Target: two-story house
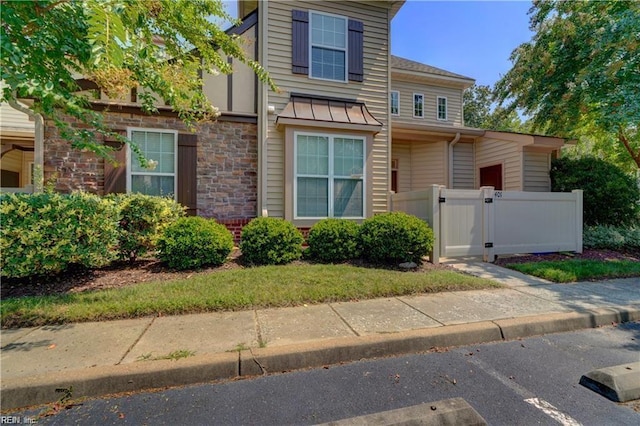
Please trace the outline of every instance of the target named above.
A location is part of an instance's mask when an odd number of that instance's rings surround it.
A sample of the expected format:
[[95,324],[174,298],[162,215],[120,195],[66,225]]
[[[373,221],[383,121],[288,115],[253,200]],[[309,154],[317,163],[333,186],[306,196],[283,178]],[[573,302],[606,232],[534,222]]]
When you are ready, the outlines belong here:
[[467,128],[463,122],[462,94],[475,80],[460,75],[391,55],[390,22],[405,1],[269,1],[239,1],[242,24],[228,30],[244,39],[251,55],[266,68],[280,90],[275,94],[257,80],[248,67],[237,63],[231,76],[203,75],[205,93],[223,112],[217,121],[200,125],[195,133],[190,133],[174,113],[160,105],[160,113],[150,116],[141,112],[135,91],[126,99],[113,100],[102,97],[93,101],[94,108],[104,110],[107,122],[118,131],[128,135],[158,166],[153,170],[141,169],[125,146],[117,152],[118,168],[91,154],[71,150],[51,122],[45,122],[42,166],[46,178],[56,177],[58,190],[82,189],[99,193],[137,191],[155,194],[172,194],[194,214],[213,217],[236,231],[253,217],[264,215],[286,218],[301,228],[307,228],[323,217],[362,219],[388,210],[391,191],[404,192],[438,184],[453,188],[474,188],[489,184],[499,189],[549,191],[549,158],[564,144],[562,139]]

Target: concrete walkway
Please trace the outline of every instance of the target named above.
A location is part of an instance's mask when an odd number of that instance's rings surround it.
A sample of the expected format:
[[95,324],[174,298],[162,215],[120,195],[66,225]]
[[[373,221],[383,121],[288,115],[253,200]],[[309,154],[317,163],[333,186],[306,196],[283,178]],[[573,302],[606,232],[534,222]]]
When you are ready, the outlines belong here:
[[[1,406],[3,410],[55,401],[63,394],[59,390],[73,386],[73,398],[264,374],[352,361],[360,359],[429,351],[435,348],[489,342],[592,327],[620,322],[640,320],[640,278],[570,284],[554,284],[474,259],[457,259],[444,261],[465,272],[499,281],[507,286],[503,289],[443,293],[273,309],[202,314],[1,330]],[[179,353],[189,356],[177,360],[161,359]]]

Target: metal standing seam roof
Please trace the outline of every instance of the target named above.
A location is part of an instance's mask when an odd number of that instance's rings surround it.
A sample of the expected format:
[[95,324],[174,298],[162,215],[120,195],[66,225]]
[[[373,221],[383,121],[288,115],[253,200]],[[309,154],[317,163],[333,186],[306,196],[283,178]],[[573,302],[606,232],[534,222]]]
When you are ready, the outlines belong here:
[[384,125],[374,117],[369,111],[365,103],[350,99],[345,99],[292,93],[289,102],[278,116],[276,122],[281,119],[290,119],[316,121],[357,125],[363,125],[378,128]]

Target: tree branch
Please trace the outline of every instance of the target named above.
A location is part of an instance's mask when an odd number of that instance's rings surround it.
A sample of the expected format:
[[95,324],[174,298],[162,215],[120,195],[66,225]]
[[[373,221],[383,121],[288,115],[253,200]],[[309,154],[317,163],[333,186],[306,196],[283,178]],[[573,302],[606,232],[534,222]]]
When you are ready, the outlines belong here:
[[621,141],[637,165],[640,170],[640,150],[636,153],[631,146],[626,136],[625,136],[622,128],[619,128],[618,135],[619,140]]

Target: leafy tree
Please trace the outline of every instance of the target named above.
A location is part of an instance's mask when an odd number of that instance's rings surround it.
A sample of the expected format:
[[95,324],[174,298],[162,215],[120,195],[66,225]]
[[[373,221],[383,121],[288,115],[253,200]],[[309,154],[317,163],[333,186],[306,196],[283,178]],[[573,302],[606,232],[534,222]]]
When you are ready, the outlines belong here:
[[515,110],[507,111],[503,108],[494,104],[494,94],[491,87],[484,85],[474,85],[463,92],[464,118],[464,122],[466,126],[501,131],[528,132],[527,124],[523,123]]
[[[226,58],[231,56],[249,65],[263,82],[267,82],[275,89],[265,70],[255,61],[248,59],[238,38],[225,33],[213,19],[235,21],[225,12],[221,0],[59,0],[13,1],[2,0],[0,5],[2,22],[0,55],[1,77],[5,84],[2,93],[2,101],[33,97],[32,110],[53,119],[64,137],[77,149],[89,149],[104,155],[110,149],[95,142],[96,133],[107,134],[128,141],[106,128],[101,114],[92,110],[76,79],[81,76],[95,83],[100,90],[114,98],[128,94],[131,88],[140,87],[138,94],[145,112],[155,112],[153,92],[169,103],[187,125],[192,126],[199,120],[215,118],[219,113],[201,91],[201,71],[229,73],[233,71]],[[72,128],[62,118],[66,114],[85,124],[87,129]]]
[[532,40],[519,46],[510,56],[514,66],[496,85],[498,100],[509,110],[520,108],[532,119],[534,128],[569,137],[580,136],[586,128],[595,133],[609,135],[602,141],[616,141],[616,153],[623,149],[640,169],[640,95],[640,1],[582,1],[536,0],[530,12],[530,25],[535,34]]

